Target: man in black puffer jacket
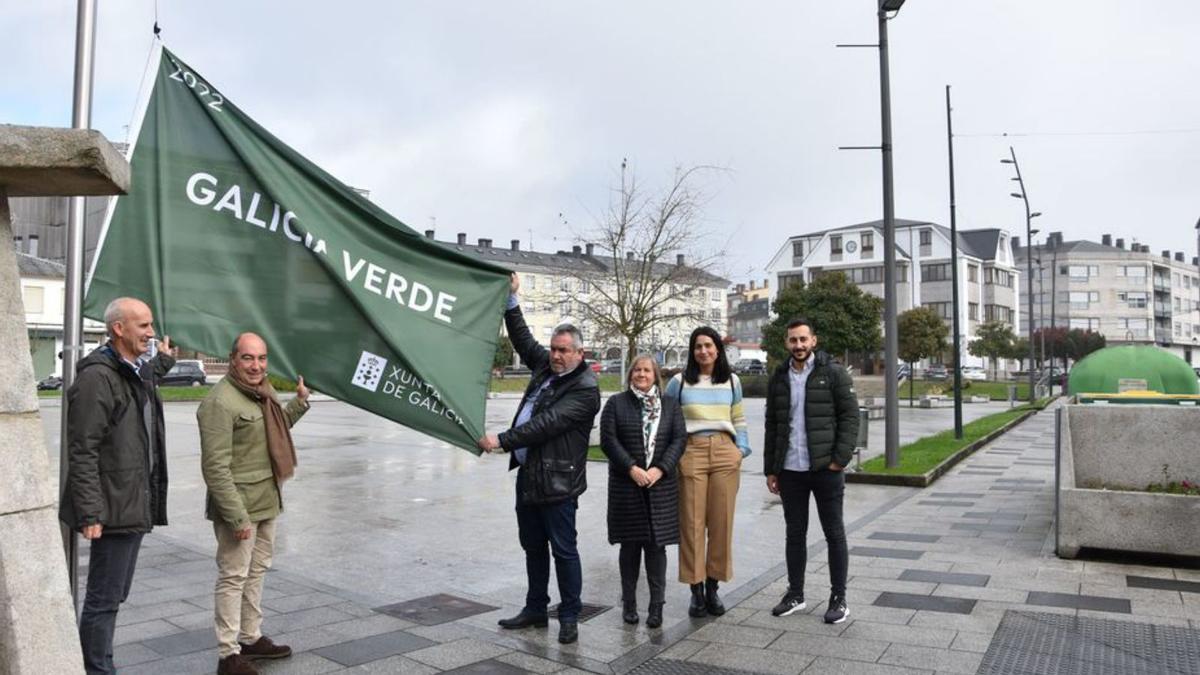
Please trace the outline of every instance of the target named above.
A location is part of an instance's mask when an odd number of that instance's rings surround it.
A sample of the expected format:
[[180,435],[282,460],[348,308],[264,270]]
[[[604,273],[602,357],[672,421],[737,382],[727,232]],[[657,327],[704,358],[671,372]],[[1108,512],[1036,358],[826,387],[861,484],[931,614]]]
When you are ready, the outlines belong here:
[[86,673],[114,673],[112,643],[118,609],[129,594],[142,537],[155,525],[167,525],[167,476],[162,403],[155,382],[173,366],[169,338],[164,338],[160,353],[152,359],[145,356],[154,333],[152,312],[146,304],[133,298],[118,298],[109,304],[103,315],[110,340],[78,363],[76,379],[67,392],[67,477],[60,504],[59,520],[91,541],[86,592],[79,628]]
[[803,591],[807,555],[806,542],[810,493],[814,497],[827,544],[831,584],[831,596],[824,619],[828,623],[842,623],[849,614],[845,598],[848,569],[848,551],[843,520],[844,469],[854,453],[858,430],[858,406],[852,380],[847,372],[824,352],[817,351],[817,337],[810,323],[804,319],[795,319],[787,325],[787,348],[792,357],[777,369],[769,381],[765,415],[764,470],[769,491],[781,495],[786,523],[786,554],[789,588],[782,600],[771,612],[776,616],[785,616],[806,608]]
[[549,350],[537,343],[526,324],[516,298],[520,280],[514,272],[505,323],[510,340],[523,361],[533,373],[511,428],[497,435],[489,434],[479,440],[479,447],[488,452],[500,449],[511,452],[510,469],[517,468],[516,503],[520,543],[526,554],[528,588],[525,606],[517,616],[499,621],[502,627],[512,629],[548,625],[550,550],[553,554],[560,595],[558,615],[560,624],[559,643],[574,643],[578,636],[577,622],[581,604],[582,570],[577,548],[575,518],[578,497],[586,490],[586,462],[589,436],[601,404],[597,380],[583,356],[582,339],[578,329],[565,323],[554,330]]

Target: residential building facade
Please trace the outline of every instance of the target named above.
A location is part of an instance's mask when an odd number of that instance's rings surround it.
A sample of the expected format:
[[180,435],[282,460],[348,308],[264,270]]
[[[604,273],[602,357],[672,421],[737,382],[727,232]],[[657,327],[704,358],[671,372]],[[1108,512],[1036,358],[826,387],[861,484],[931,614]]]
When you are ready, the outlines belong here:
[[[495,247],[491,239],[481,238],[470,244],[465,233],[459,233],[454,242],[438,241],[442,246],[515,270],[521,277],[521,308],[535,338],[548,344],[555,327],[563,323],[574,323],[583,333],[585,346],[595,359],[620,359],[625,343],[620,337],[599,338],[599,331],[583,309],[582,303],[594,301],[596,284],[610,285],[613,279],[611,258],[596,253],[595,245],[573,246],[572,250],[549,253],[521,249],[519,240],[512,240],[509,247]],[[690,270],[697,282],[687,287],[664,287],[664,297],[679,296],[662,300],[656,307],[655,314],[665,314],[666,318],[642,336],[638,350],[654,353],[665,367],[678,367],[686,363],[688,340],[693,329],[700,325],[708,325],[724,336],[727,331],[726,296],[730,281],[699,270]],[[666,275],[669,265],[685,266],[685,259],[680,254],[674,263],[656,263],[654,269]],[[425,236],[434,240],[434,230],[425,230]]]
[[[963,348],[963,365],[991,366],[982,359],[970,355],[965,347],[975,336],[979,325],[991,321],[1001,321],[1019,332],[1021,325],[1018,289],[1022,277],[1015,263],[1008,233],[997,228],[959,231],[957,237],[958,251],[959,319]],[[884,294],[883,221],[873,221],[839,228],[791,236],[766,267],[776,277],[771,300],[783,288],[798,280],[809,282],[825,273],[840,272],[866,292],[881,298]],[[933,222],[896,219],[896,267],[897,313],[921,306],[932,308],[951,326],[953,317],[950,230]],[[874,361],[861,364],[862,372],[869,373],[882,368],[881,353]],[[930,361],[937,363],[944,359],[936,357]]]
[[[1028,255],[1033,257],[1033,302],[1026,305],[1034,310],[1032,323],[1035,331],[1042,326],[1086,329],[1102,333],[1109,344],[1133,344],[1156,345],[1179,356],[1189,363],[1200,363],[1200,261],[1181,252],[1163,251],[1159,254],[1151,253],[1149,246],[1131,241],[1127,248],[1125,239],[1103,234],[1101,243],[1085,241],[1064,241],[1061,232],[1052,232],[1044,243],[1028,248],[1014,242],[1014,253],[1018,266],[1024,268]],[[1023,301],[1028,297],[1028,289],[1023,286],[1020,290]]]
[[[63,349],[63,329],[65,298],[65,267],[61,264],[32,256],[18,251],[16,255],[23,303],[35,378],[39,380],[51,375],[62,376],[62,361],[60,355]],[[104,341],[104,324],[84,318],[83,323],[85,355]]]

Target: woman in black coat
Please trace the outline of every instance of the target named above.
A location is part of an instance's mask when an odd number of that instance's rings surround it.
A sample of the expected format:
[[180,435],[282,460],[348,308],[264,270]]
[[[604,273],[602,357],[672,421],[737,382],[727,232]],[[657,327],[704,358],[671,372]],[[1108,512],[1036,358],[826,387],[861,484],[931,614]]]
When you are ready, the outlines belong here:
[[676,466],[685,447],[687,434],[679,401],[661,396],[661,373],[654,357],[642,355],[635,358],[627,378],[627,390],[610,398],[603,410],[601,420],[601,446],[609,461],[608,502],[608,536],[610,544],[621,544],[619,559],[622,584],[623,620],[630,624],[637,624],[636,589],[643,551],[650,593],[647,627],[661,627],[665,588],[666,560],[665,546],[679,542],[678,488]]

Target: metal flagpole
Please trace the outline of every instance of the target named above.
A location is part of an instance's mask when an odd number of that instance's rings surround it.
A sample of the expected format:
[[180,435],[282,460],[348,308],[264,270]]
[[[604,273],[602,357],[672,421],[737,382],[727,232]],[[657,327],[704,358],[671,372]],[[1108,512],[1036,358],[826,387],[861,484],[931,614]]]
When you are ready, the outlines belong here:
[[[68,411],[69,401],[66,392],[73,383],[77,364],[82,352],[82,294],[84,243],[84,222],[86,211],[86,197],[77,196],[69,198],[64,316],[64,344],[62,358],[62,388],[60,444],[60,500],[65,492],[68,466]],[[94,55],[96,20],[96,0],[78,0],[72,128],[81,129],[90,128],[94,72]],[[62,525],[62,532],[73,602],[78,612],[78,534],[68,525]]]
[[950,86],[945,85],[946,103],[949,173],[950,221],[951,235],[952,297],[953,362],[954,432],[956,440],[963,438],[961,360],[959,267],[957,239],[953,144]]

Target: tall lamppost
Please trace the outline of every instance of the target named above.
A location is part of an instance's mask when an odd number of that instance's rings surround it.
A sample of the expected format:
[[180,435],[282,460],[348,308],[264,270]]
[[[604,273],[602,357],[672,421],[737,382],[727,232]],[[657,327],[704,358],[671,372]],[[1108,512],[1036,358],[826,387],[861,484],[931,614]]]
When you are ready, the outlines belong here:
[[1032,268],[1033,262],[1032,245],[1032,219],[1041,215],[1041,212],[1031,212],[1026,190],[1014,149],[1010,145],[1010,158],[999,160],[1005,164],[1013,164],[1016,175],[1012,180],[1019,183],[1020,192],[1011,193],[1012,197],[1022,199],[1024,205],[1026,222],[1027,270],[1027,294],[1029,337],[1029,392],[1030,402],[1034,400],[1035,377],[1033,366],[1035,355],[1032,330],[1033,316],[1032,306],[1033,290],[1033,283]]

